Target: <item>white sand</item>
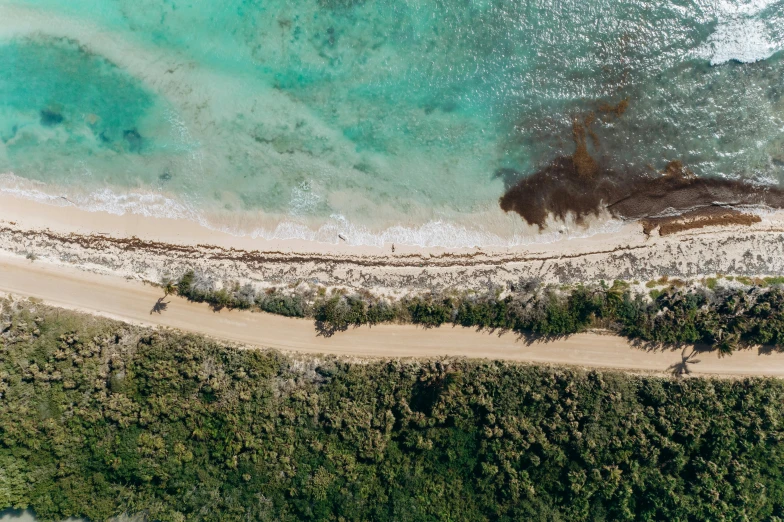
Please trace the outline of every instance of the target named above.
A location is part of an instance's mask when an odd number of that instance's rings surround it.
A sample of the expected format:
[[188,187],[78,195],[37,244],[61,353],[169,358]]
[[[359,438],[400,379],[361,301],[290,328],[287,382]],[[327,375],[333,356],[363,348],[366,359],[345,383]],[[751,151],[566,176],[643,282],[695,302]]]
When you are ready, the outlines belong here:
[[72,206],[52,206],[0,194],[0,251],[21,256],[34,255],[42,262],[78,266],[86,270],[158,282],[163,275],[177,276],[189,269],[197,269],[219,281],[249,282],[261,287],[304,284],[367,289],[381,294],[453,288],[483,290],[492,285],[506,286],[533,280],[549,283],[565,283],[620,279],[644,282],[664,275],[692,279],[717,273],[741,275],[784,275],[784,212],[764,216],[762,222],[749,227],[737,226],[704,228],[663,237],[643,235],[640,224],[629,223],[616,233],[510,248],[450,250],[398,247],[393,255],[391,248],[361,247],[292,240],[267,240],[242,237],[206,229],[191,221],[84,211]]
[[[664,275],[692,278],[718,273],[742,275],[784,275],[784,213],[766,215],[760,223],[747,227],[705,228],[664,237],[643,235],[640,224],[629,224],[616,233],[514,248],[459,250],[400,248],[393,254],[385,249],[298,241],[270,241],[215,232],[190,221],[84,211],[70,206],[52,206],[4,195],[0,197],[0,290],[19,295],[36,297],[56,305],[101,314],[132,322],[178,328],[245,344],[286,350],[362,356],[409,357],[450,355],[664,372],[682,359],[680,352],[664,351],[647,352],[632,347],[622,338],[593,334],[577,335],[554,343],[526,345],[511,334],[498,336],[450,326],[428,331],[413,326],[387,325],[354,329],[326,338],[317,335],[312,322],[257,313],[229,312],[214,313],[207,307],[175,298],[161,315],[149,313],[162,291],[142,281],[159,282],[163,275],[177,276],[191,267],[219,280],[249,282],[259,287],[309,285],[338,286],[398,294],[451,288],[483,290],[492,285],[506,286],[532,280],[559,283],[620,279],[646,281]],[[698,364],[690,364],[695,374],[746,375],[784,375],[784,354],[762,355],[750,349],[723,360],[706,353]]]

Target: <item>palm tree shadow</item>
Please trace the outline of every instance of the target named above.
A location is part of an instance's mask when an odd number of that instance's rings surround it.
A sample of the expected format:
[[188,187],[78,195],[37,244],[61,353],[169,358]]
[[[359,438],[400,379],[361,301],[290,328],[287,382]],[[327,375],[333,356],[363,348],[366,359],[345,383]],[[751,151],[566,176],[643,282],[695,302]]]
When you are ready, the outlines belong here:
[[164,301],[165,296],[158,299],[150,311],[150,316],[154,313],[160,314],[168,308],[169,301]]
[[681,354],[681,361],[668,367],[667,370],[671,371],[674,376],[679,377],[683,377],[688,376],[691,372],[689,365],[700,363],[700,359],[693,359],[699,352],[695,347],[691,347],[691,352],[687,354],[688,347],[684,347]]

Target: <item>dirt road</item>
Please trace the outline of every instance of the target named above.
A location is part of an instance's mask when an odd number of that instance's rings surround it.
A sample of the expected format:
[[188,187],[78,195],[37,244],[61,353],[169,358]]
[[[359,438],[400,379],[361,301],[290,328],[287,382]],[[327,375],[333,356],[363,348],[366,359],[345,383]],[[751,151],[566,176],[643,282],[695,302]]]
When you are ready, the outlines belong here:
[[670,372],[679,367],[687,367],[691,375],[751,375],[784,376],[784,353],[767,354],[756,349],[737,352],[730,357],[720,358],[714,353],[696,354],[685,360],[682,350],[647,351],[632,347],[623,337],[593,334],[581,334],[557,341],[527,344],[510,333],[500,335],[449,326],[429,330],[407,325],[383,325],[350,329],[327,338],[318,335],[311,321],[287,318],[268,314],[233,311],[214,312],[206,305],[190,303],[177,297],[167,298],[158,313],[152,309],[163,295],[160,289],[140,282],[84,272],[78,269],[2,256],[0,260],[0,291],[14,295],[38,298],[51,305],[97,314],[137,324],[169,327],[208,335],[216,338],[289,351],[361,356],[400,357],[433,357],[446,355],[659,372]]

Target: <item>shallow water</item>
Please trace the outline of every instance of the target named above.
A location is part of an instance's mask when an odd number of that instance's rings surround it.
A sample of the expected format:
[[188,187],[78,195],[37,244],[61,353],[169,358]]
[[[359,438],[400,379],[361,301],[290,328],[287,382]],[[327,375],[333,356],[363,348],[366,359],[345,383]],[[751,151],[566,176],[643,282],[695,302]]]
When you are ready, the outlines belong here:
[[[220,228],[270,237],[304,237],[332,242],[348,230],[351,243],[408,242],[413,244],[459,246],[523,241],[536,230],[498,209],[498,199],[510,183],[573,151],[572,122],[596,114],[591,124],[591,154],[617,171],[661,170],[669,161],[680,160],[696,174],[780,183],[784,173],[784,0],[705,0],[685,2],[598,0],[464,1],[420,0],[207,1],[121,0],[0,0],[0,170],[2,187],[42,198],[62,195],[87,208],[189,217]],[[628,109],[618,115],[608,108],[628,99]]]

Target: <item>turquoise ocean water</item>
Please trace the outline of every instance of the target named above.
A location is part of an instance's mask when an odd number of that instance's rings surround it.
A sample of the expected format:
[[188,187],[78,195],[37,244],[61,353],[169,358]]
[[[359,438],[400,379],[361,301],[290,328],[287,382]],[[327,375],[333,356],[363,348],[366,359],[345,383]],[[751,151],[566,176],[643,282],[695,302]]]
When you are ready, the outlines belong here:
[[559,155],[572,153],[572,120],[628,99],[628,108],[621,117],[599,117],[593,125],[595,154],[616,169],[659,169],[675,158],[700,175],[739,177],[770,184],[784,180],[784,0],[528,0],[186,0],[0,0],[0,188],[63,205],[61,195],[86,208],[184,217],[238,233],[335,241],[339,232],[356,244],[406,243],[446,247],[527,242],[534,230],[498,209],[498,199],[511,179],[532,173]]

